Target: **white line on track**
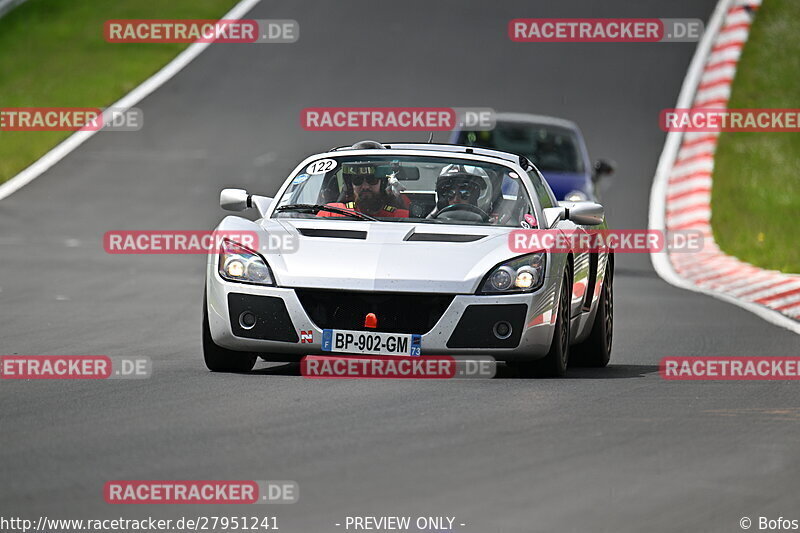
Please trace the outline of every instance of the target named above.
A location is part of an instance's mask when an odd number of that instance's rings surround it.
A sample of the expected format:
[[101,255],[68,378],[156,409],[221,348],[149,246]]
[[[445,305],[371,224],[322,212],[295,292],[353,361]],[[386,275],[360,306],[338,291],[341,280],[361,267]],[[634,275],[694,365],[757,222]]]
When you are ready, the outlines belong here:
[[[82,144],[100,130],[82,130],[73,134],[52,149],[35,162],[0,186],[0,200],[4,199],[20,189],[38,177]],[[193,43],[160,70],[119,100],[107,107],[120,111],[126,110],[135,105],[173,77],[193,60],[212,43]],[[261,0],[242,0],[221,18],[231,20],[239,19],[254,7]]]

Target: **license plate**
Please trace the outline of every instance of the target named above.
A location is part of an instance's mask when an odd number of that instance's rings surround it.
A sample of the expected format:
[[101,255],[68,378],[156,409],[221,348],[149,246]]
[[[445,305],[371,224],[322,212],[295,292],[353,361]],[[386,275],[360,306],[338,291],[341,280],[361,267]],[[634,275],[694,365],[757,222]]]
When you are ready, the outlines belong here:
[[400,334],[324,329],[322,339],[322,351],[380,355],[396,355],[421,356],[421,335],[415,334]]

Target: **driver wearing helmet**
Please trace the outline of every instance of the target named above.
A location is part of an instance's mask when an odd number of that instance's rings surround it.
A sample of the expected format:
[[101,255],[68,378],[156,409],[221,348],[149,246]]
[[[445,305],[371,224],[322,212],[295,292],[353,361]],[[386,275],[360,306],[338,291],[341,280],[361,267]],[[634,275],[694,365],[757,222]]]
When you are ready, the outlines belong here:
[[[330,206],[354,210],[373,217],[382,218],[409,218],[409,210],[391,205],[391,197],[387,191],[387,186],[389,182],[389,177],[385,172],[385,167],[378,167],[375,163],[367,162],[343,163],[342,175],[346,190],[352,190],[353,201],[345,202],[329,203]],[[345,216],[332,212],[320,211],[317,216],[324,217],[340,217]]]
[[436,185],[436,207],[428,218],[435,218],[438,214],[448,211],[469,211],[483,215],[487,215],[478,205],[478,201],[486,189],[489,178],[485,170],[474,166],[453,164],[444,167],[440,173]]

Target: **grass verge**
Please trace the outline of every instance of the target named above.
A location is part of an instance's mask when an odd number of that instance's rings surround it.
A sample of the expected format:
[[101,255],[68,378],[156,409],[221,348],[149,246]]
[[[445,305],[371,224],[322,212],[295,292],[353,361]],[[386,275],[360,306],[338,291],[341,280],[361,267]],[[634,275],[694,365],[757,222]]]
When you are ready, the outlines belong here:
[[[795,132],[721,133],[715,159],[712,196],[712,225],[715,238],[722,250],[752,264],[789,273],[800,273],[800,238],[797,230],[800,213],[800,134]],[[800,2],[796,0],[765,0],[756,18],[739,64],[728,108],[800,108]]]
[[[104,41],[102,24],[109,19],[219,19],[236,4],[237,0],[139,0],[133,1],[101,0],[29,0],[0,19],[0,107],[105,107],[116,101],[166,64],[188,45],[163,43],[110,44]],[[73,132],[16,132],[0,131],[0,183],[14,176]]]

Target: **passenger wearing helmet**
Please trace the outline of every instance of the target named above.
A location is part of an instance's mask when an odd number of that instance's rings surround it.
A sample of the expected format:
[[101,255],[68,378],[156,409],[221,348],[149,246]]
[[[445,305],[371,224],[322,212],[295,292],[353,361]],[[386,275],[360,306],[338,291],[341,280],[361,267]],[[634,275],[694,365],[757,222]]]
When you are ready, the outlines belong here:
[[[352,190],[353,201],[327,204],[333,207],[351,209],[373,217],[382,218],[409,218],[409,210],[392,206],[391,197],[387,191],[387,185],[390,177],[385,173],[385,167],[379,167],[375,164],[370,162],[360,163],[343,163],[342,175],[345,187],[348,191]],[[324,211],[320,211],[317,216],[326,217],[340,217],[345,215]]]
[[[484,221],[490,217],[478,204],[480,197],[488,187],[489,177],[485,170],[479,167],[453,164],[444,167],[440,173],[436,185],[436,207],[428,218],[450,218],[441,215],[458,212],[464,213],[469,212],[477,215]],[[451,218],[473,218],[472,217],[457,215]]]

